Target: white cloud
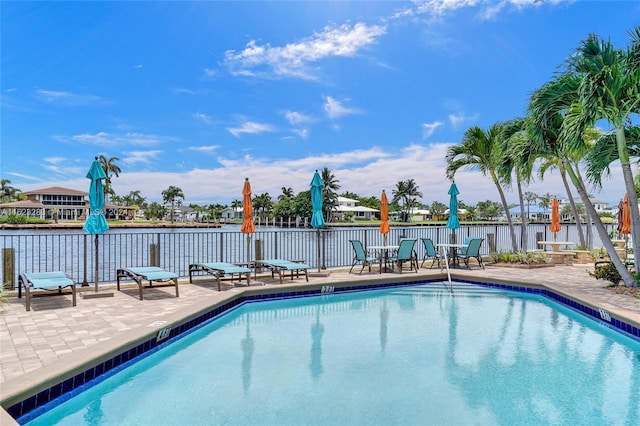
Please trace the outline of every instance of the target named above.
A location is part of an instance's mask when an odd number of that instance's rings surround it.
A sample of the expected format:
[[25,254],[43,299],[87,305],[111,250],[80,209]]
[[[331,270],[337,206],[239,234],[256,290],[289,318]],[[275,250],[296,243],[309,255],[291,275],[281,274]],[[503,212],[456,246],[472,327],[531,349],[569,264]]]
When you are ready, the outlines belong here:
[[270,77],[277,76],[291,77],[305,79],[315,79],[309,65],[323,59],[331,57],[353,57],[362,49],[376,42],[377,38],[386,33],[386,27],[377,25],[369,25],[362,23],[358,23],[352,26],[347,24],[339,26],[327,26],[320,32],[315,33],[311,36],[296,43],[289,43],[284,46],[258,45],[254,39],[248,42],[245,48],[238,52],[231,50],[225,52],[224,64],[232,74],[238,75]]
[[195,151],[197,151],[205,153],[212,153],[221,147],[218,145],[209,145],[207,146],[192,146],[188,148],[188,150]]
[[480,20],[493,19],[498,13],[507,8],[522,9],[526,7],[540,7],[546,4],[556,4],[577,1],[575,0],[543,0],[539,1],[529,0],[416,0],[411,7],[404,8],[394,13],[392,17],[396,19],[408,16],[414,16],[425,15],[433,19],[438,19],[448,14],[461,9],[470,8],[479,8],[477,15]]
[[205,68],[203,71],[203,75],[201,77],[202,80],[210,80],[214,79],[217,76],[218,72],[218,71],[209,68]]
[[432,123],[422,123],[423,132],[422,139],[428,139],[434,133],[436,129],[442,125],[444,124],[440,121],[436,121]]
[[199,121],[201,121],[206,124],[210,126],[213,122],[212,117],[211,117],[206,114],[198,112],[194,114],[194,118]]
[[69,137],[63,136],[56,136],[55,139],[63,141],[68,141],[81,143],[106,147],[127,146],[133,145],[140,146],[154,146],[166,142],[178,140],[172,137],[149,134],[130,132],[122,134],[112,134],[105,132],[99,132],[95,134],[82,134]]
[[[295,192],[307,190],[314,170],[328,167],[340,182],[341,191],[351,191],[363,196],[379,196],[383,188],[390,194],[400,180],[414,179],[423,195],[422,202],[430,204],[434,201],[448,203],[447,189],[450,183],[445,176],[445,153],[450,144],[440,142],[429,144],[410,144],[401,149],[386,150],[380,147],[315,155],[297,159],[246,156],[239,158],[215,157],[218,167],[189,169],[184,171],[171,170],[145,171],[140,165],[150,164],[160,155],[160,151],[134,151],[122,153],[123,163],[139,167],[128,167],[112,182],[118,195],[138,190],[150,201],[161,201],[161,190],[171,185],[179,186],[185,192],[186,204],[192,202],[206,204],[217,202],[228,204],[235,199],[240,199],[244,176],[251,178],[254,193],[280,194],[283,185],[292,187]],[[13,183],[23,191],[52,186],[58,186],[86,190],[88,182],[85,176],[89,166],[84,159],[81,167],[75,167],[73,162],[59,162],[54,174],[43,175],[38,181],[28,176],[29,183]],[[499,200],[497,190],[489,178],[471,170],[461,170],[456,173],[456,182],[461,192],[459,199],[471,204],[486,200]],[[610,179],[606,180],[601,191],[589,188],[589,192],[606,202],[615,203],[622,195],[623,181],[619,165],[613,164]],[[557,172],[546,175],[544,182],[536,181],[525,189],[539,194],[554,193],[563,186]],[[507,191],[506,196],[509,203],[517,202],[516,192]]]
[[149,164],[162,152],[158,150],[153,150],[151,151],[137,151],[123,152],[124,156],[125,157],[121,160],[125,163],[129,165],[144,164]]
[[466,123],[473,124],[479,118],[479,114],[474,114],[467,116],[462,111],[458,113],[453,113],[448,116],[450,122],[452,127],[456,128]]
[[270,124],[260,123],[248,121],[243,123],[239,127],[227,128],[227,129],[233,136],[238,137],[243,133],[252,134],[257,134],[267,132],[271,132],[275,130]]
[[312,121],[311,117],[300,112],[287,110],[283,113],[286,119],[288,120],[290,124],[294,126],[299,124],[306,123]]
[[101,97],[93,95],[77,94],[65,91],[41,90],[37,90],[35,93],[35,97],[42,102],[67,106],[77,106],[101,103],[106,102]]
[[307,139],[309,137],[310,133],[309,129],[305,129],[293,129],[292,131],[301,138],[303,139]]
[[348,115],[354,114],[358,112],[356,109],[347,108],[339,101],[329,96],[325,100],[324,109],[327,115],[331,119],[336,119]]

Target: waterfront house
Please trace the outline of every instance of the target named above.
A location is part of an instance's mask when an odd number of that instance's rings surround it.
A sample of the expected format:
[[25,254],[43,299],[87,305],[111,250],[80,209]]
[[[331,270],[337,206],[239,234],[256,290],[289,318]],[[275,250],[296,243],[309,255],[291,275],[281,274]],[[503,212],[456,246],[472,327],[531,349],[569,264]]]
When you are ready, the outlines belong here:
[[338,205],[333,208],[332,215],[333,219],[338,220],[343,220],[348,217],[351,217],[355,220],[368,220],[375,219],[379,212],[379,210],[357,205],[359,200],[356,200],[344,197],[338,197]]

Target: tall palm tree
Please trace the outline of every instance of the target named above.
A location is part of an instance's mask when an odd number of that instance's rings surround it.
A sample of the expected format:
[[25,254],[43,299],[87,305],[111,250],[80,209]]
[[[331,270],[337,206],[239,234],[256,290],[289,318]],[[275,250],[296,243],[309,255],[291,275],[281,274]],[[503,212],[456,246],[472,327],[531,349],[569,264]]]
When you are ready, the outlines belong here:
[[528,246],[528,217],[525,213],[525,198],[522,187],[523,184],[529,184],[531,180],[532,172],[535,161],[521,154],[527,150],[530,145],[529,135],[526,131],[526,120],[522,118],[518,118],[509,121],[504,124],[503,143],[503,150],[504,154],[501,163],[498,168],[498,172],[502,182],[506,185],[510,185],[514,176],[519,199],[521,222],[521,249],[526,250]]
[[575,145],[581,143],[573,135],[580,134],[600,120],[606,120],[613,128],[616,138],[616,148],[629,201],[631,217],[634,253],[640,253],[640,212],[638,208],[638,197],[635,191],[634,179],[630,163],[630,157],[626,142],[625,127],[631,125],[631,116],[640,113],[640,25],[628,33],[631,42],[627,49],[616,49],[611,42],[593,34],[582,42],[574,54],[568,59],[566,72],[577,75],[580,79],[576,97],[567,110],[561,136],[566,143]]
[[101,164],[106,176],[104,188],[105,198],[105,202],[108,202],[108,194],[116,195],[112,188],[111,181],[111,176],[114,175],[118,177],[122,170],[115,162],[121,160],[117,157],[111,157],[107,159],[104,155],[100,155],[98,160]]
[[[535,149],[541,153],[557,158],[561,161],[561,166],[566,172],[577,191],[583,203],[590,224],[592,223],[599,235],[604,247],[611,256],[612,261],[627,286],[635,286],[636,282],[621,260],[615,253],[615,249],[605,228],[591,201],[576,160],[585,157],[589,158],[588,152],[589,146],[584,135],[592,128],[594,121],[587,118],[586,114],[581,118],[578,106],[582,103],[581,99],[588,89],[582,88],[584,81],[583,76],[571,69],[566,72],[554,78],[532,94],[528,110],[532,125],[532,132],[538,136],[534,139],[540,144]],[[588,102],[583,106],[596,109]],[[635,208],[637,214],[637,202]]]
[[340,188],[339,182],[331,171],[331,170],[326,167],[321,170],[321,178],[324,182],[323,193],[323,214],[327,223],[331,221],[332,212],[338,205],[338,194],[337,192]]
[[414,179],[407,179],[409,180],[400,181],[396,184],[396,188],[392,190],[392,203],[397,203],[401,201],[403,205],[402,212],[402,219],[406,222],[410,221],[412,208],[415,206],[418,197],[422,197],[423,195],[419,190],[419,188]]
[[509,207],[505,197],[498,169],[504,159],[503,127],[501,123],[496,123],[487,131],[475,126],[467,130],[464,135],[461,144],[450,146],[445,157],[447,165],[446,174],[447,179],[453,180],[457,171],[462,168],[476,168],[484,175],[490,177],[498,190],[509,227],[513,251],[518,252],[518,245],[512,218],[509,212]]
[[180,199],[184,200],[185,196],[181,188],[174,186],[170,186],[166,190],[162,191],[162,196],[165,203],[171,203],[171,208],[170,217],[171,223],[174,223],[174,208],[176,203],[180,203],[178,204],[181,205]]

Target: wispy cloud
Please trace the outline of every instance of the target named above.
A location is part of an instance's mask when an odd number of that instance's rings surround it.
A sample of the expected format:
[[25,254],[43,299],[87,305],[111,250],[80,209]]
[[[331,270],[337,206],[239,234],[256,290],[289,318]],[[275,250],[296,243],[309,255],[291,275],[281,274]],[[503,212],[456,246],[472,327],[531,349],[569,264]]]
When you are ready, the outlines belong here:
[[303,139],[307,139],[309,137],[310,133],[309,129],[305,129],[293,129],[292,131],[301,138]]
[[339,101],[329,96],[325,98],[324,109],[328,117],[333,120],[344,116],[349,115],[355,114],[359,112],[357,109],[349,108],[345,106]]
[[271,132],[275,130],[271,125],[263,123],[259,123],[250,121],[246,121],[238,127],[232,127],[227,129],[233,136],[238,137],[243,133],[252,134],[256,134],[268,132]]
[[213,124],[213,120],[212,117],[211,117],[206,114],[198,112],[194,114],[194,118],[197,120],[209,125]]
[[547,0],[543,1],[525,0],[415,0],[411,6],[405,7],[396,11],[389,19],[398,19],[406,17],[419,16],[426,16],[432,19],[439,19],[451,13],[461,9],[470,8],[478,8],[477,17],[483,20],[492,19],[503,10],[508,8],[521,9],[529,7],[540,7],[546,4],[556,5],[554,4],[575,2],[577,0]]
[[157,158],[161,151],[157,150],[152,150],[150,151],[135,151],[123,152],[124,156],[125,157],[121,160],[125,163],[129,165],[144,164],[150,164],[153,160]]
[[201,77],[202,80],[210,80],[215,79],[218,73],[215,69],[205,68]]
[[35,97],[42,102],[67,106],[76,106],[96,104],[106,102],[103,98],[94,95],[80,94],[65,91],[43,90],[36,90]]
[[299,124],[306,123],[312,121],[312,117],[296,111],[295,111],[288,110],[283,113],[285,117],[289,122],[290,124],[294,126]]
[[206,153],[212,153],[221,147],[218,145],[209,145],[207,146],[194,146],[188,147],[188,150],[201,152]]
[[149,134],[138,133],[112,134],[105,132],[100,132],[93,134],[82,134],[69,137],[61,136],[57,136],[56,139],[66,141],[71,141],[80,143],[107,147],[122,146],[152,146],[171,141],[176,141],[177,139],[172,137]]
[[362,49],[376,42],[377,38],[386,33],[386,27],[378,25],[368,25],[364,23],[358,23],[352,26],[347,24],[339,26],[327,26],[320,32],[315,33],[311,36],[296,43],[290,43],[283,46],[273,46],[269,44],[259,45],[255,40],[251,40],[244,49],[238,52],[234,50],[227,51],[223,62],[232,74],[239,75],[269,77],[290,77],[304,79],[315,79],[310,65],[323,59],[331,57],[353,57]]
[[177,87],[178,88],[173,88],[172,91],[175,94],[181,94],[196,95],[197,93],[196,91],[189,89]]
[[479,114],[466,115],[462,112],[450,114],[448,117],[452,127],[456,128],[466,123],[471,123],[475,122],[479,118]]
[[436,121],[432,123],[422,123],[421,125],[423,129],[423,131],[422,140],[427,139],[433,134],[436,129],[442,125],[444,124],[440,121]]

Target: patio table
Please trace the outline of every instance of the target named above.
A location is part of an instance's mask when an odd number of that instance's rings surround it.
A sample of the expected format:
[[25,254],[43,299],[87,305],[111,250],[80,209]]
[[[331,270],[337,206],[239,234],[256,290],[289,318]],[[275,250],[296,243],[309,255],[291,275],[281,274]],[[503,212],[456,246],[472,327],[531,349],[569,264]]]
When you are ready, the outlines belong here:
[[378,251],[382,254],[379,256],[380,268],[380,273],[382,273],[382,263],[384,259],[384,266],[385,272],[387,272],[387,263],[389,256],[389,251],[394,251],[399,249],[399,245],[381,245],[379,246],[369,246],[367,250],[373,250]]

